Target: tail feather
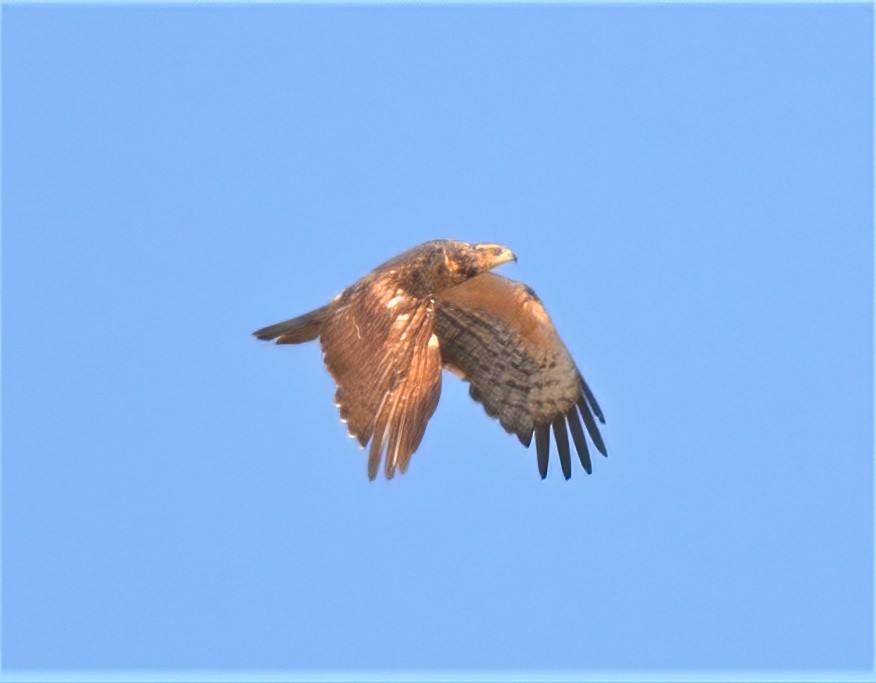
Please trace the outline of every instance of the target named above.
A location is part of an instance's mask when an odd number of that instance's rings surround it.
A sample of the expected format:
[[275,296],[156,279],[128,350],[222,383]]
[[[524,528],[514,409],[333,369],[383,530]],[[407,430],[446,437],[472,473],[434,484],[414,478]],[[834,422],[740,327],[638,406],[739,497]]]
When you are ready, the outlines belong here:
[[293,344],[306,342],[316,339],[319,335],[321,325],[326,317],[329,310],[329,306],[323,306],[300,316],[259,329],[252,334],[260,340],[271,340],[276,339],[276,344]]

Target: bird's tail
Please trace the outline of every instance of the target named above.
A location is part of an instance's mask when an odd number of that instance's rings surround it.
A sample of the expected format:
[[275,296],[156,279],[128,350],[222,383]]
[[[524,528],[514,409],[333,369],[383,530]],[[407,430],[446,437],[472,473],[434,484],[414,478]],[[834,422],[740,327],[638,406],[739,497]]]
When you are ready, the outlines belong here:
[[260,340],[271,340],[276,339],[276,344],[293,344],[306,342],[316,339],[319,335],[321,325],[329,310],[329,306],[327,305],[294,318],[261,328],[253,333]]

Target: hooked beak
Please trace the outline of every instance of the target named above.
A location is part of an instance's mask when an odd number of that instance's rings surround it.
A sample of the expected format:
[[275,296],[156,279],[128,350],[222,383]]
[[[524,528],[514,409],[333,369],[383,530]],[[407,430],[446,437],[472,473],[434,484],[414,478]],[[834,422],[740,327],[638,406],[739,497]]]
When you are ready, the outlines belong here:
[[511,261],[517,262],[517,258],[513,251],[503,245],[493,244],[478,244],[473,247],[481,254],[484,261],[490,269]]

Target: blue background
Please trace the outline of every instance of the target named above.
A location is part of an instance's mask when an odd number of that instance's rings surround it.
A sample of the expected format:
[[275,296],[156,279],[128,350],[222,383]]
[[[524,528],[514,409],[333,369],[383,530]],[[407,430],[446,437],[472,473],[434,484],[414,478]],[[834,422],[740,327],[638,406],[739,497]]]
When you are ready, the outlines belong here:
[[[3,7],[3,653],[5,668],[166,667],[336,669],[870,668],[873,652],[872,285],[872,8],[861,6]],[[465,385],[447,374],[441,402],[407,476],[368,484],[364,456],[344,434],[317,346],[277,347],[254,341],[251,330],[318,306],[387,257],[436,236],[506,243],[521,260],[501,270],[538,291],[605,410],[609,456],[565,483],[554,459],[546,483],[538,479],[535,458],[469,400]]]

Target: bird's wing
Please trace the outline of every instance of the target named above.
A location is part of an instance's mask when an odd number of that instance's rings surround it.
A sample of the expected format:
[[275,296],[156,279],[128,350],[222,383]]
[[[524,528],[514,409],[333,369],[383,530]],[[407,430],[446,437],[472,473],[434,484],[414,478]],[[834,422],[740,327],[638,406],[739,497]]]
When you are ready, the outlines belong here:
[[320,341],[326,365],[337,385],[335,401],[352,437],[356,438],[363,447],[371,440],[368,465],[369,478],[376,478],[382,456],[385,452],[384,468],[387,478],[394,476],[396,468],[405,473],[411,456],[420,444],[428,421],[438,404],[441,385],[441,361],[437,338],[433,335],[434,313],[432,303],[412,297],[397,287],[392,272],[372,274],[345,290],[332,306],[332,312],[320,327]]
[[498,418],[505,430],[516,435],[527,448],[535,434],[539,472],[544,479],[547,472],[551,428],[553,430],[563,473],[567,480],[571,475],[571,460],[567,427],[571,434],[582,465],[588,473],[592,470],[587,442],[581,424],[582,419],[594,445],[605,456],[606,449],[596,423],[605,421],[600,408],[555,329],[543,305],[533,291],[521,283],[487,272],[441,293],[436,299],[436,329],[444,365],[470,383],[470,396],[482,403],[489,416]]

